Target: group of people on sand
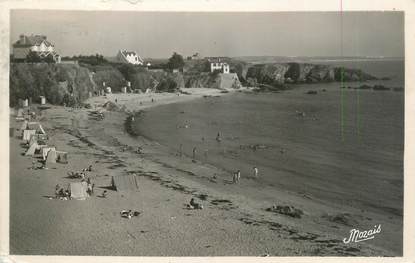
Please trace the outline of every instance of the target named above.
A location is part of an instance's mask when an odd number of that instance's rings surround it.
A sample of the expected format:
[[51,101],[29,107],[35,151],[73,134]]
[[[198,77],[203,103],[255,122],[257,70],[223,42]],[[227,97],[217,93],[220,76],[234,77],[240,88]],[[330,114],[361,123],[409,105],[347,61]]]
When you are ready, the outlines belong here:
[[68,189],[64,190],[58,183],[55,187],[55,197],[56,199],[69,200],[70,198],[70,190]]
[[[242,171],[238,170],[233,174],[233,179],[232,181],[234,184],[239,183],[239,182],[241,178],[241,172]],[[258,175],[259,171],[257,167],[255,165],[253,168],[253,176],[254,178],[258,178]]]

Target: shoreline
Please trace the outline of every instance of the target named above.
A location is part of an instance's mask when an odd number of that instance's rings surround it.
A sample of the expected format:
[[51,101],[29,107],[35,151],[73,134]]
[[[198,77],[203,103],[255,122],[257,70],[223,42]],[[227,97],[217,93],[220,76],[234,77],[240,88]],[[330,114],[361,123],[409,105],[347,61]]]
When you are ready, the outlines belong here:
[[[86,102],[94,106],[90,111],[85,109],[70,111],[61,107],[55,107],[45,112],[46,132],[64,128],[76,137],[64,138],[58,144],[65,148],[72,147],[71,151],[85,151],[80,160],[74,160],[75,166],[81,162],[99,162],[102,154],[110,158],[119,168],[110,169],[101,167],[97,167],[97,181],[103,173],[118,174],[133,172],[138,174],[141,183],[148,187],[140,190],[150,195],[157,207],[161,205],[164,209],[148,208],[144,199],[138,202],[162,218],[167,208],[168,213],[177,214],[174,218],[181,218],[179,225],[166,224],[173,229],[165,231],[179,231],[179,233],[188,233],[210,231],[209,243],[214,243],[218,250],[205,252],[198,250],[180,247],[179,253],[174,253],[161,243],[158,237],[163,233],[149,225],[149,230],[155,232],[147,242],[160,245],[160,249],[139,247],[148,253],[131,248],[129,251],[121,250],[113,255],[159,255],[161,248],[167,249],[161,255],[180,255],[184,256],[211,255],[260,255],[264,254],[277,255],[354,255],[394,255],[395,253],[370,244],[352,246],[341,244],[341,233],[348,234],[343,230],[351,227],[336,226],[339,230],[327,235],[328,229],[333,230],[332,225],[325,226],[322,220],[315,215],[315,209],[320,212],[329,209],[323,204],[316,204],[316,200],[308,200],[286,192],[281,192],[276,199],[285,204],[303,208],[305,215],[299,219],[293,219],[288,216],[263,211],[273,203],[262,202],[245,197],[240,193],[256,187],[255,180],[248,180],[240,186],[229,184],[229,178],[218,168],[199,161],[195,163],[188,156],[177,161],[177,156],[162,145],[141,136],[133,137],[124,131],[123,121],[130,113],[170,103],[179,103],[207,96],[221,96],[232,93],[221,93],[217,89],[190,95],[140,94],[113,94],[106,97],[94,97]],[[198,224],[198,221],[189,222],[182,207],[192,196],[199,199],[206,206],[202,213],[190,211],[196,217],[207,225],[198,226],[202,229],[186,229],[185,224]],[[228,236],[247,232],[243,235],[252,237],[241,241],[239,250],[223,244],[229,240],[241,239],[235,237],[219,241],[224,231]],[[106,111],[101,106],[107,101],[114,101],[117,97],[118,103],[126,106],[126,112]],[[88,114],[95,110],[103,110],[106,115],[103,121],[88,120]],[[273,241],[265,247],[252,246],[252,242],[261,242],[265,238]],[[143,146],[144,154],[135,154],[133,145]],[[116,192],[112,194],[118,205],[122,203],[122,197]],[[111,227],[116,227],[117,217],[107,219]],[[124,201],[133,205],[135,197],[129,194]],[[182,240],[179,235],[166,238],[172,242]],[[172,206],[165,207],[166,198],[175,200]],[[58,143],[58,135],[52,132],[52,141]],[[98,248],[95,255],[106,254]],[[120,151],[121,147],[132,146],[126,151]],[[73,148],[72,144],[77,141],[80,146]],[[212,173],[218,175],[214,181],[211,177]],[[137,105],[137,100],[142,101],[144,105]],[[72,252],[80,255],[79,248]],[[212,230],[220,226],[225,230]],[[284,252],[284,248],[295,248]],[[158,194],[151,196],[151,190]],[[334,210],[342,211],[343,206]],[[241,254],[237,251],[250,251]],[[91,199],[83,202],[98,201]],[[109,204],[110,209],[117,208]],[[151,102],[151,98],[155,98],[155,102]],[[157,195],[163,196],[164,200]]]

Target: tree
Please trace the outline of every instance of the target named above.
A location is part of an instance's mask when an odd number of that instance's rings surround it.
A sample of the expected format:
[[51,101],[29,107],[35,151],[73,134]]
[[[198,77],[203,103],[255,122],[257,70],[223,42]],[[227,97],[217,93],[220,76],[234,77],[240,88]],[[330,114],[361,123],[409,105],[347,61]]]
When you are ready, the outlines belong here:
[[26,61],[30,63],[39,63],[43,60],[41,58],[36,52],[30,51],[26,57]]
[[168,64],[167,62],[167,67],[172,70],[175,69],[183,68],[183,67],[185,63],[183,57],[179,54],[175,52],[174,52],[172,56],[169,59]]

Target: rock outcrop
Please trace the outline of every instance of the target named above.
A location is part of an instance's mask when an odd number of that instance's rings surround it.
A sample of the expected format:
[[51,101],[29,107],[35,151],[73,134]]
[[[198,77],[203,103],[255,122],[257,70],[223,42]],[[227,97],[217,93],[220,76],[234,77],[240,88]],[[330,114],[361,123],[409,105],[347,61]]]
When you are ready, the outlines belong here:
[[327,82],[340,81],[344,82],[374,80],[377,78],[360,70],[354,69],[335,67],[327,65],[320,65],[304,63],[273,63],[271,64],[258,64],[250,66],[247,71],[246,76],[247,77],[239,76],[247,80],[248,84],[269,85],[275,87],[280,87],[288,83],[308,83]]

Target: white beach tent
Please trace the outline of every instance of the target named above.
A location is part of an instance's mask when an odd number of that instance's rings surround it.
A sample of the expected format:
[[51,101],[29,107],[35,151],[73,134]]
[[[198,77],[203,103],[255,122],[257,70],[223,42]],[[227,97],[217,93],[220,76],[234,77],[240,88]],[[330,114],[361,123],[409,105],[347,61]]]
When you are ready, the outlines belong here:
[[27,129],[34,130],[36,130],[36,133],[41,134],[46,134],[46,133],[42,126],[39,122],[29,122],[27,125]]
[[55,151],[56,155],[56,162],[64,164],[67,164],[68,162],[68,153],[63,151]]
[[71,197],[73,199],[80,200],[84,200],[88,197],[87,188],[87,183],[85,182],[76,182],[74,183],[70,183],[70,187]]
[[57,154],[55,149],[53,149],[49,151],[48,152],[46,159],[46,163],[56,163],[57,158]]
[[23,140],[25,141],[29,141],[31,136],[36,134],[36,130],[24,130],[23,133]]
[[37,144],[37,138],[36,133],[35,135],[31,135],[30,138],[28,145],[29,143],[29,147],[34,143],[36,142]]
[[47,135],[43,134],[33,134],[35,135],[31,135],[30,138],[29,143],[29,147],[34,141],[38,142],[36,141],[44,141],[48,140],[48,139]]
[[35,153],[36,149],[40,148],[39,147],[38,143],[35,141],[28,149],[25,154],[25,156],[33,156]]
[[56,148],[54,147],[46,147],[42,148],[42,159],[45,160],[47,159],[49,151],[54,150],[55,152]]
[[16,121],[17,120],[24,120],[23,109],[21,108],[20,107],[17,111]]
[[21,132],[22,131],[26,129],[27,129],[27,127],[28,121],[26,120],[25,119],[20,128]]

